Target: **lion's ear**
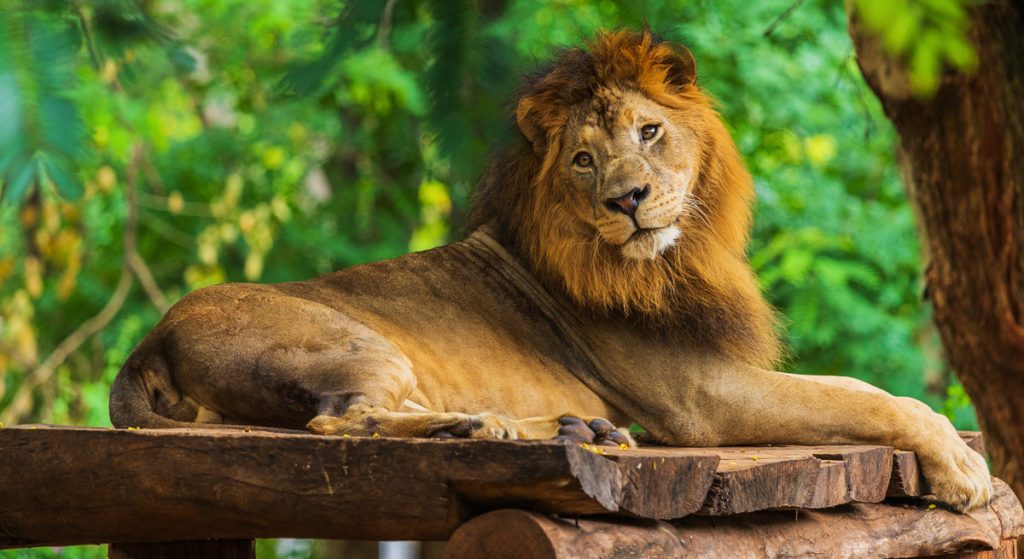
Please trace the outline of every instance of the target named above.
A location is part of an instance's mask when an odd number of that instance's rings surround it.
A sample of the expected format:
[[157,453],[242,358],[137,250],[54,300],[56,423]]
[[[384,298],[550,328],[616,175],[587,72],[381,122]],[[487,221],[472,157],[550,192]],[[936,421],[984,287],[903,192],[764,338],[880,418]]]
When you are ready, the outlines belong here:
[[671,48],[672,53],[667,55],[663,58],[663,62],[667,65],[666,83],[671,86],[680,89],[695,83],[696,79],[696,63],[692,54],[688,48],[684,46],[672,43],[665,43]]
[[516,113],[516,120],[518,128],[530,143],[537,154],[542,156],[547,148],[547,131],[541,123],[541,118],[538,101],[535,96],[530,95],[523,98],[518,102]]

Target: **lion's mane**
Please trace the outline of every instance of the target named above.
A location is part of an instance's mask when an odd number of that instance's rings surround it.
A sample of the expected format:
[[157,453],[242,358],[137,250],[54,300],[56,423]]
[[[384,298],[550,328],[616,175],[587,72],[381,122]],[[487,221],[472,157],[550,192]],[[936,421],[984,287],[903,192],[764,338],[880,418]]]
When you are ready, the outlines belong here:
[[[471,229],[489,224],[505,245],[518,254],[548,287],[562,291],[589,312],[636,321],[659,332],[678,333],[701,346],[714,349],[753,365],[769,366],[779,359],[780,350],[774,313],[761,294],[746,255],[751,219],[752,181],[729,134],[708,97],[694,84],[692,59],[647,33],[620,31],[600,35],[585,49],[569,49],[559,54],[549,66],[527,77],[517,105],[518,127],[528,141],[495,155],[477,189],[469,221]],[[561,134],[571,108],[610,88],[638,91],[672,111],[673,117],[684,120],[699,135],[700,165],[693,194],[701,211],[677,223],[683,233],[676,245],[652,261],[622,258],[619,248],[604,241],[596,231],[575,219],[568,190],[560,185],[553,167],[559,156]]]

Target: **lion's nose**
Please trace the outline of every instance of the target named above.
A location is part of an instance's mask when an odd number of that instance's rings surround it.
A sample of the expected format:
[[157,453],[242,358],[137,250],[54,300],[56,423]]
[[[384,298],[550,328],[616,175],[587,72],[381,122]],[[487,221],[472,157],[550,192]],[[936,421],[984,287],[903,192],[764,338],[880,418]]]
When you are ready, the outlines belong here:
[[607,208],[613,212],[619,211],[633,218],[640,203],[650,194],[650,184],[645,184],[643,188],[634,188],[626,194],[616,198],[609,198],[604,203]]

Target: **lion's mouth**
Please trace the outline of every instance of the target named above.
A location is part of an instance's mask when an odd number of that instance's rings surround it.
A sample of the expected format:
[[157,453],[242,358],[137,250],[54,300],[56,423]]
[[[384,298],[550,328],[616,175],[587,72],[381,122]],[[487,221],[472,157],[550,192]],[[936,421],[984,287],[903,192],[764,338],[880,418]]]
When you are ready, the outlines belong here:
[[680,232],[675,225],[652,228],[639,228],[632,233],[622,247],[623,254],[628,258],[640,260],[647,260],[655,258],[674,245],[679,236]]
[[652,228],[639,228],[635,230],[627,240],[627,242],[642,239],[646,237],[654,236],[658,235],[660,231],[666,229],[666,227],[656,227]]

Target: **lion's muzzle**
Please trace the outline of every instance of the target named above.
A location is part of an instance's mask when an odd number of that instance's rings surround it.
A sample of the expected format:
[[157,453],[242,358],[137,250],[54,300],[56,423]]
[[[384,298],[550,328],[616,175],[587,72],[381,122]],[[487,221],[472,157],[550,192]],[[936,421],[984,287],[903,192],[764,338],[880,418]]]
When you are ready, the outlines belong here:
[[620,196],[606,199],[604,202],[605,207],[614,213],[619,211],[633,219],[639,206],[649,195],[651,191],[649,183],[640,188],[634,188],[625,194]]

